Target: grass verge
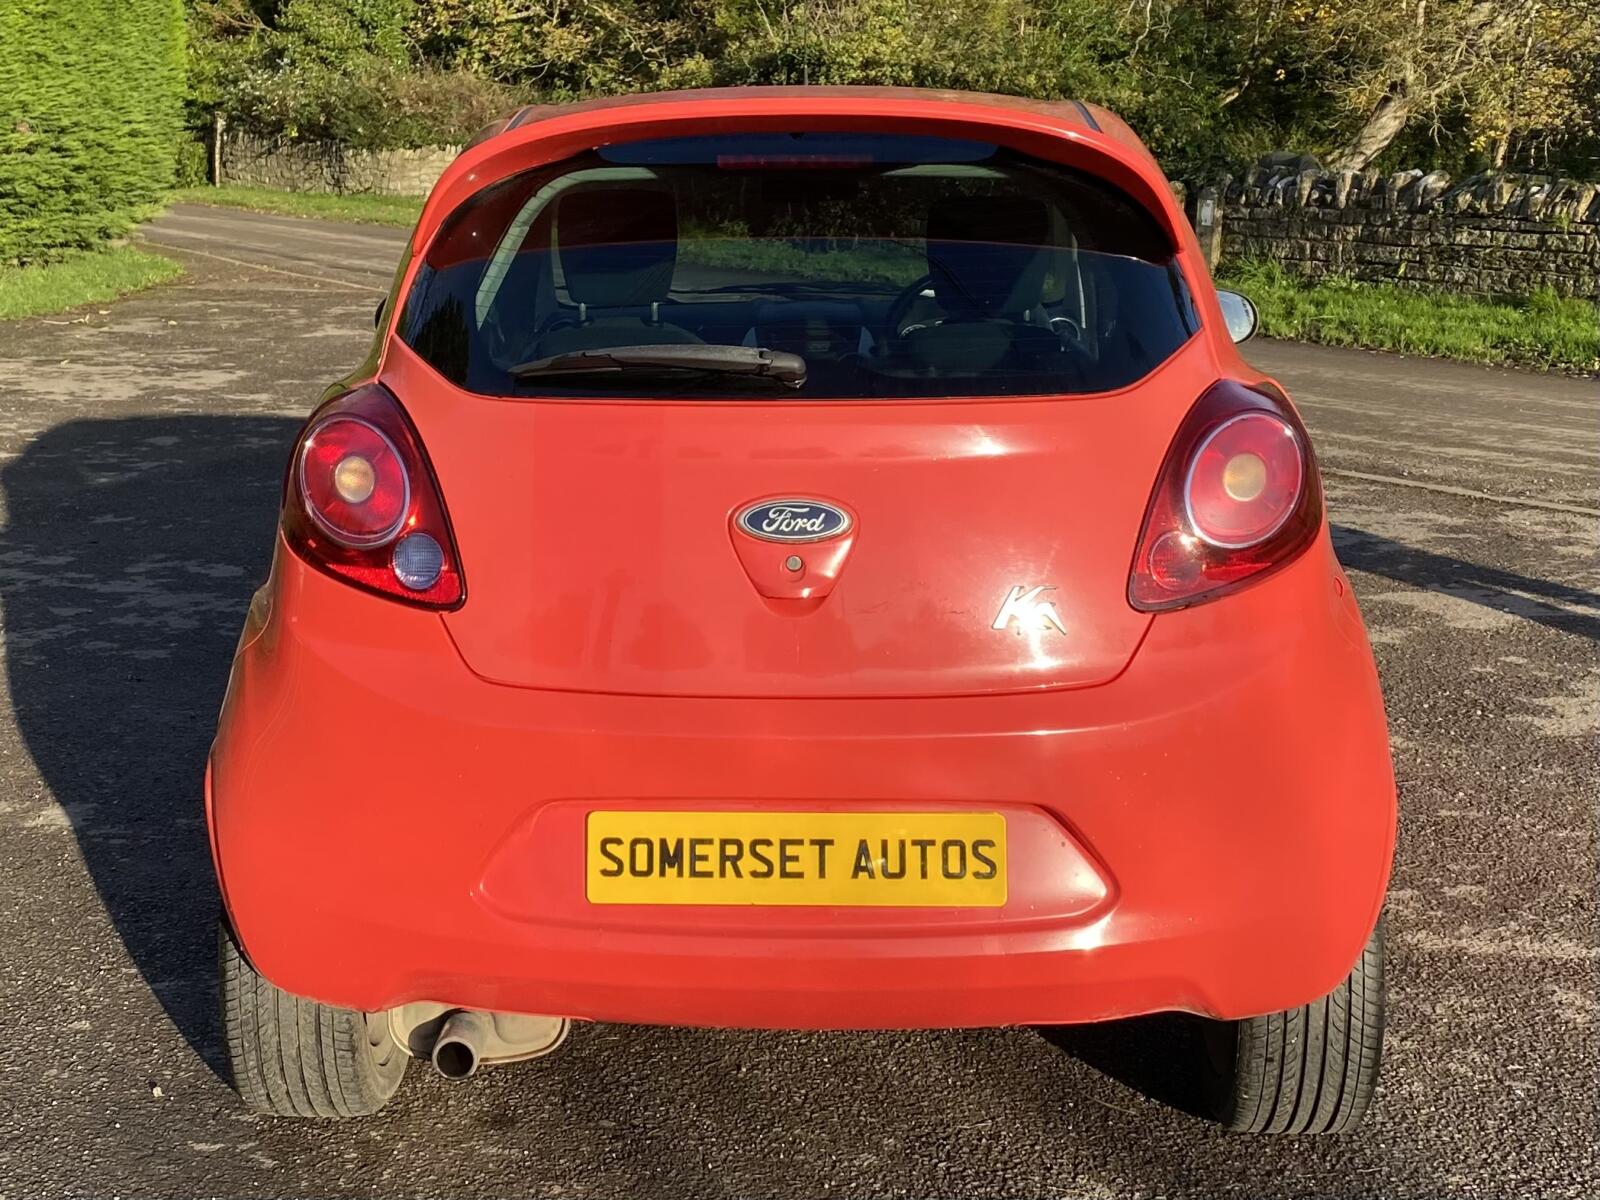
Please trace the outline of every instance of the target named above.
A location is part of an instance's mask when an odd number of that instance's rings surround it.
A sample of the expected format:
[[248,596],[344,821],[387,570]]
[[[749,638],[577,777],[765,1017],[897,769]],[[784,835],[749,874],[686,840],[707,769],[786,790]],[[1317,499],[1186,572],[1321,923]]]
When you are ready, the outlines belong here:
[[172,280],[183,274],[183,267],[172,259],[129,246],[113,246],[100,250],[80,252],[49,263],[18,267],[0,266],[0,320],[16,319],[64,310],[86,304],[107,302],[123,295]]
[[279,191],[271,189],[236,186],[182,188],[171,193],[170,201],[244,209],[257,212],[348,221],[410,228],[415,224],[423,204],[423,198],[361,194],[346,195]]
[[1492,298],[1356,282],[1338,277],[1307,282],[1274,263],[1243,261],[1225,264],[1218,275],[1218,285],[1238,291],[1255,301],[1261,316],[1261,333],[1274,337],[1495,364],[1584,373],[1600,372],[1600,307],[1589,301],[1561,298],[1546,289],[1525,298]]

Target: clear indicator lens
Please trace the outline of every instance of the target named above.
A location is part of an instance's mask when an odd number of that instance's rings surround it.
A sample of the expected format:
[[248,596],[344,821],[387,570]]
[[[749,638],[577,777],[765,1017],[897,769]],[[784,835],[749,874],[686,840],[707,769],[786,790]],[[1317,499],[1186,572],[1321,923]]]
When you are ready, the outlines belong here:
[[437,582],[442,572],[444,557],[439,542],[426,533],[417,532],[405,536],[396,544],[392,558],[392,569],[395,576],[403,585],[414,591],[426,591]]

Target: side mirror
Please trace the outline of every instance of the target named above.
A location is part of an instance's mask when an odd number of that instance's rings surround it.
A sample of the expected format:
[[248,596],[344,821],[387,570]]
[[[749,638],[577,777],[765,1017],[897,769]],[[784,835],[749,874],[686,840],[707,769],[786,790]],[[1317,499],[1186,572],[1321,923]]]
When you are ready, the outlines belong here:
[[1248,298],[1236,292],[1219,289],[1217,293],[1227,331],[1234,343],[1243,343],[1256,333],[1259,319],[1256,307]]
[[373,323],[375,328],[381,327],[386,306],[387,301],[387,297],[380,299],[374,312]]

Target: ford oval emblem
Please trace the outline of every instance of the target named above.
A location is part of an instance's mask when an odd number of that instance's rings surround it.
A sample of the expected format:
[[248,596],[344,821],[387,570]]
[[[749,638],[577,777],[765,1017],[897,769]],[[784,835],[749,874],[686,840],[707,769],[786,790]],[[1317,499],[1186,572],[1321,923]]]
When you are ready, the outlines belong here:
[[835,505],[811,499],[784,499],[760,502],[742,509],[735,518],[738,527],[752,536],[769,541],[791,543],[820,541],[840,536],[851,527],[851,517]]

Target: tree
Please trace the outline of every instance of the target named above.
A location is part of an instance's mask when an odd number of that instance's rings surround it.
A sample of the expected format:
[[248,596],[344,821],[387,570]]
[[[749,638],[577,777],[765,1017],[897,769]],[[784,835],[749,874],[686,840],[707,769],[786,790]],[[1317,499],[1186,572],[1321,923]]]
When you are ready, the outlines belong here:
[[1356,169],[1403,148],[1416,165],[1575,159],[1592,153],[1600,103],[1600,4],[1593,0],[907,0],[188,0],[197,14],[191,105],[219,105],[236,123],[273,135],[334,138],[372,147],[459,137],[470,120],[503,101],[561,101],[599,94],[714,84],[769,83],[876,83],[961,88],[1103,101],[1129,119],[1171,170],[1202,173],[1277,149],[1317,151],[1339,166]]
[[[1453,141],[1452,160],[1475,156],[1496,164],[1530,142],[1574,144],[1595,126],[1600,55],[1600,5],[1593,0],[1118,0],[1115,19],[1124,47],[1106,59],[1106,92],[1147,135],[1183,159],[1205,159],[1219,145],[1230,158],[1251,147],[1317,149],[1338,169],[1364,169],[1406,132],[1422,128],[1438,141]],[[1407,139],[1414,152],[1426,150],[1420,140]]]
[[376,59],[392,65],[404,65],[410,62],[411,50],[407,35],[408,27],[417,15],[416,0],[286,0],[276,12],[273,48],[285,61],[339,68],[361,59]]
[[189,124],[197,130],[208,124],[212,112],[220,112],[235,126],[268,138],[328,139],[368,149],[460,142],[517,101],[493,81],[460,71],[442,70],[422,59],[417,42],[423,15],[417,0],[189,0],[194,44],[189,73]]
[[444,66],[476,72],[559,100],[599,93],[705,84],[712,80],[704,48],[723,44],[710,0],[421,0],[414,28],[422,55]]
[[1495,146],[1494,158],[1502,163],[1510,140],[1535,130],[1558,128],[1578,115],[1580,99],[1576,85],[1585,61],[1593,61],[1600,32],[1600,11],[1591,0],[1407,0],[1346,0],[1338,5],[1307,6],[1298,26],[1311,35],[1334,90],[1342,95],[1361,121],[1329,158],[1334,169],[1364,169],[1413,121],[1443,122],[1458,114],[1474,147]]
[[5,0],[0,5],[0,262],[36,260],[122,233],[171,184],[182,120],[184,26],[181,0]]

